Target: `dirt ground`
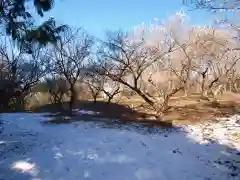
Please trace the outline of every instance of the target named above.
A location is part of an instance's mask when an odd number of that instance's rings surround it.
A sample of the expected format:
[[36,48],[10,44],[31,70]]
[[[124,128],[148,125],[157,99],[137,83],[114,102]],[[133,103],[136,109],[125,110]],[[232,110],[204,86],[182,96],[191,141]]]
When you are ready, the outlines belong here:
[[[89,111],[101,112],[97,115],[86,115],[75,117],[73,119],[93,119],[106,118],[114,120],[118,120],[123,123],[131,121],[142,123],[155,124],[162,126],[170,126],[174,123],[183,124],[193,124],[201,122],[210,120],[214,120],[219,117],[227,117],[236,114],[240,113],[240,94],[226,93],[218,98],[218,102],[216,103],[209,102],[205,100],[199,100],[199,94],[192,95],[188,97],[173,97],[168,104],[172,107],[163,115],[163,121],[157,122],[154,118],[154,114],[152,110],[148,108],[146,103],[138,97],[124,98],[119,99],[115,100],[109,104],[103,99],[99,99],[97,103],[93,103],[93,101],[89,100],[79,100],[76,104],[75,108],[78,109],[91,110]],[[58,108],[57,105],[50,104],[39,107],[34,109],[34,111],[47,112],[63,112],[59,115],[63,115],[65,113],[64,109],[67,109],[68,103],[63,104],[64,110]]]
[[[240,113],[240,94],[226,93],[216,99],[218,99],[217,103],[210,102],[205,100],[200,100],[200,95],[196,94],[188,97],[172,97],[169,103],[171,107],[166,113],[164,113],[163,119],[166,121],[171,121],[182,124],[192,124],[201,122],[209,120],[214,120],[219,117],[227,117],[236,114]],[[120,103],[127,104],[132,108],[142,112],[146,112],[146,114],[150,114],[154,113],[150,110],[143,110],[142,106],[147,105],[141,100],[136,98],[134,99],[125,99],[124,101],[120,101]]]

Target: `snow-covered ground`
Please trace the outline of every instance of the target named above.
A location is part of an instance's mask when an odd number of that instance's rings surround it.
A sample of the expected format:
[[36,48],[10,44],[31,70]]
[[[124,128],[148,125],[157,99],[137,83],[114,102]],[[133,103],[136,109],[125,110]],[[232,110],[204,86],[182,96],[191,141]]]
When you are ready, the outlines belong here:
[[131,125],[108,124],[92,122],[76,122],[69,124],[45,124],[40,122],[46,120],[41,114],[14,114],[1,114],[2,125],[0,122],[0,180],[77,180],[81,179],[98,180],[224,180],[229,179],[240,180],[240,143],[239,136],[240,116],[234,116],[228,119],[224,119],[219,123],[210,123],[201,125],[187,126],[183,126],[173,129],[156,129]]

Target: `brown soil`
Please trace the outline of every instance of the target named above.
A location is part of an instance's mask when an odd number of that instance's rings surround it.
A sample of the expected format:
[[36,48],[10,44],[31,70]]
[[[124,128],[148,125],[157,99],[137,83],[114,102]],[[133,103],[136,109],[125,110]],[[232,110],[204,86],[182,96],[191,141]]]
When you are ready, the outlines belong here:
[[[217,117],[225,117],[240,113],[240,95],[229,93],[231,94],[225,94],[221,97],[220,97],[218,102],[216,103],[209,102],[205,100],[199,100],[199,95],[193,95],[189,97],[173,97],[169,103],[171,107],[168,112],[165,113],[163,117],[163,121],[156,121],[153,116],[154,114],[151,109],[147,110],[147,105],[139,98],[135,97],[130,99],[124,98],[117,102],[113,102],[109,104],[104,101],[100,100],[96,103],[94,103],[91,101],[82,100],[77,102],[75,107],[79,109],[90,110],[90,111],[101,112],[97,115],[83,115],[75,116],[74,119],[85,120],[90,120],[102,118],[103,119],[118,120],[122,123],[135,122],[158,125],[161,126],[171,127],[172,123],[176,123],[191,124],[215,119]],[[61,112],[57,117],[67,114],[69,115],[67,111],[60,109],[58,105],[49,104],[37,108],[33,111],[42,112]],[[66,103],[62,106],[67,109],[68,104]]]

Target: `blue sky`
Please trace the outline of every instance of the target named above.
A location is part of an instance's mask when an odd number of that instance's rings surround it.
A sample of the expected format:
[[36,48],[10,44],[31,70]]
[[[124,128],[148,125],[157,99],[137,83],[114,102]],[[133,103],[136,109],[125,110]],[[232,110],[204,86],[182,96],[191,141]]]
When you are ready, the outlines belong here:
[[[156,18],[161,19],[167,18],[170,14],[174,13],[184,7],[181,0],[115,0],[56,0],[54,8],[48,13],[46,13],[44,19],[46,19],[51,16],[55,18],[59,23],[66,24],[76,27],[82,27],[87,30],[90,34],[101,38],[106,30],[116,30],[120,28],[125,29],[129,29],[134,27],[142,23],[148,24]],[[191,24],[202,24],[209,23],[210,14],[202,11],[191,11],[185,10],[191,17]]]

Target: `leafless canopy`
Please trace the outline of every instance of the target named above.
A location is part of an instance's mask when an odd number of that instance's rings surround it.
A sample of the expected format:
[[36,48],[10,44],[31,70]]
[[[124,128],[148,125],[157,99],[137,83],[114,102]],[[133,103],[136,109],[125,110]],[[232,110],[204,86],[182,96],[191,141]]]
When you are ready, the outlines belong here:
[[70,30],[64,33],[61,40],[53,47],[50,56],[49,56],[51,60],[52,70],[54,72],[67,81],[69,85],[71,94],[70,106],[72,107],[74,101],[77,97],[77,91],[75,90],[77,81],[81,81],[84,76],[85,72],[85,65],[88,61],[90,57],[91,53],[91,49],[93,44],[93,39],[89,36],[82,30],[78,29],[79,30],[75,31]]
[[[100,64],[102,65],[103,73],[109,78],[113,81],[118,82],[134,91],[139,95],[150,105],[157,111],[161,110],[160,109],[160,105],[156,102],[157,99],[153,96],[145,93],[143,89],[144,83],[144,77],[146,80],[146,73],[156,68],[163,68],[165,59],[167,54],[175,50],[175,44],[167,42],[168,46],[163,49],[158,46],[152,45],[145,40],[144,38],[140,39],[135,39],[127,34],[121,32],[117,32],[119,33],[108,34],[108,40],[102,43],[102,45],[98,52],[98,56],[100,60]],[[150,78],[148,82],[151,82]]]
[[183,2],[184,4],[192,6],[196,8],[201,8],[215,11],[224,10],[240,10],[240,1],[238,0],[183,0]]

